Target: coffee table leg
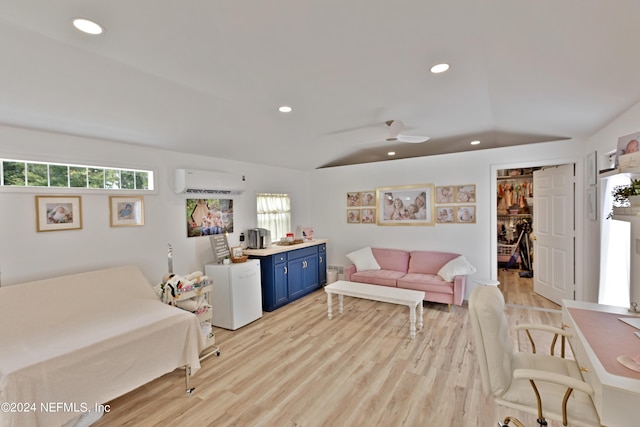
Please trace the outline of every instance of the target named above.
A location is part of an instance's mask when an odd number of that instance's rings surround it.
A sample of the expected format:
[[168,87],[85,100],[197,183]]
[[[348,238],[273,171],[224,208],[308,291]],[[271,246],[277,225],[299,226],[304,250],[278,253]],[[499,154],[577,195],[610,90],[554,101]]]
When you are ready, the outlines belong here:
[[342,314],[343,312],[343,295],[341,294],[338,295],[339,301],[339,313]]
[[327,292],[327,298],[328,316],[329,320],[333,319],[332,318],[332,294],[331,292]]
[[418,330],[422,330],[423,326],[423,302],[421,301],[418,305],[418,311],[417,328]]
[[416,313],[415,306],[411,305],[409,306],[410,312],[410,339],[415,339],[416,335]]

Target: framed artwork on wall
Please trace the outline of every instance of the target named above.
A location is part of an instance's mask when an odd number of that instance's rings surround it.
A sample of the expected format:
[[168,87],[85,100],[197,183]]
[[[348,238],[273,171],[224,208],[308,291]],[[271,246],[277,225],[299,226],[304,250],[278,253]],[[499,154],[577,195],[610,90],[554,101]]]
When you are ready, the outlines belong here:
[[361,217],[361,213],[360,209],[347,209],[347,223],[354,224],[358,224],[362,221],[360,221]]
[[460,206],[456,207],[456,223],[476,223],[476,215],[475,206],[468,205],[470,206]]
[[597,172],[598,174],[597,165],[597,152],[595,151],[588,154],[587,157],[586,167],[587,169],[587,185],[591,186],[597,184]]
[[437,213],[436,218],[436,222],[439,224],[452,224],[456,222],[455,217],[455,207],[437,207],[436,209]]
[[587,189],[587,208],[588,218],[593,221],[597,221],[597,207],[598,203],[597,198],[597,187],[594,186]]
[[378,188],[376,190],[376,195],[377,205],[376,212],[377,224],[383,226],[392,225],[396,226],[405,225],[413,225],[417,226],[424,225],[434,225],[435,221],[434,216],[434,186],[431,184],[421,184],[417,185],[412,185]]
[[436,204],[447,204],[454,203],[454,199],[455,191],[453,186],[441,186],[436,188]]
[[360,196],[361,204],[364,207],[374,207],[376,206],[375,193],[374,191],[364,191],[366,192],[361,192]]
[[474,184],[468,185],[456,186],[455,191],[455,203],[476,203],[476,187]]
[[362,209],[361,212],[361,223],[366,224],[375,224],[376,222],[376,209]]
[[234,229],[233,210],[233,199],[186,199],[186,215],[187,237],[194,237],[228,233],[233,233]]
[[360,192],[348,192],[347,195],[347,207],[360,207],[361,205]]
[[82,229],[82,219],[81,196],[36,196],[36,222],[38,232],[56,231]]
[[110,227],[136,226],[140,226],[144,225],[144,203],[143,196],[109,196],[110,212]]

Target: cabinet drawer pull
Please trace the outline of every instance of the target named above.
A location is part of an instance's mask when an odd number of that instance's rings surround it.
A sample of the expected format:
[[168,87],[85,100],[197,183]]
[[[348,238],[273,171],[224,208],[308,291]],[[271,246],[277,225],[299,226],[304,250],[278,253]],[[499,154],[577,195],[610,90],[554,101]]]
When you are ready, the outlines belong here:
[[323,261],[323,259],[321,255],[319,258],[319,262],[322,263]]
[[585,367],[580,367],[580,371],[583,372],[589,372],[589,369]]
[[284,274],[286,275],[288,273],[288,269],[286,265],[284,268]]

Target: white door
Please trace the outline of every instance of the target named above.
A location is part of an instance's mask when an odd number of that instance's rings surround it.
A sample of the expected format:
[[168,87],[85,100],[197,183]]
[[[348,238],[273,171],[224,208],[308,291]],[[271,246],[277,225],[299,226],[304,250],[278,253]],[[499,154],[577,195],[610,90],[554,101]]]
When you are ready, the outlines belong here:
[[534,214],[533,218],[534,258],[534,292],[558,304],[562,304],[562,299],[575,300],[574,288],[575,280],[574,244],[575,240],[574,201],[574,164],[568,164],[539,170],[534,172]]

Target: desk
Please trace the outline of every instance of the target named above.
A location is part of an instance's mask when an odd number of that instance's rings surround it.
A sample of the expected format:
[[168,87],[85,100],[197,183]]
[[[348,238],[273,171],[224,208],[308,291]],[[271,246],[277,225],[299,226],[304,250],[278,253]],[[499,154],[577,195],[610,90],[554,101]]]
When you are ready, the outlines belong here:
[[640,339],[634,335],[636,329],[618,320],[619,317],[634,317],[627,309],[577,301],[564,300],[562,310],[565,329],[572,334],[569,341],[575,357],[581,369],[584,380],[594,388],[593,402],[601,422],[605,426],[612,427],[636,425],[640,411],[640,373],[628,369],[617,362],[616,356],[624,354],[634,357],[640,353]]

